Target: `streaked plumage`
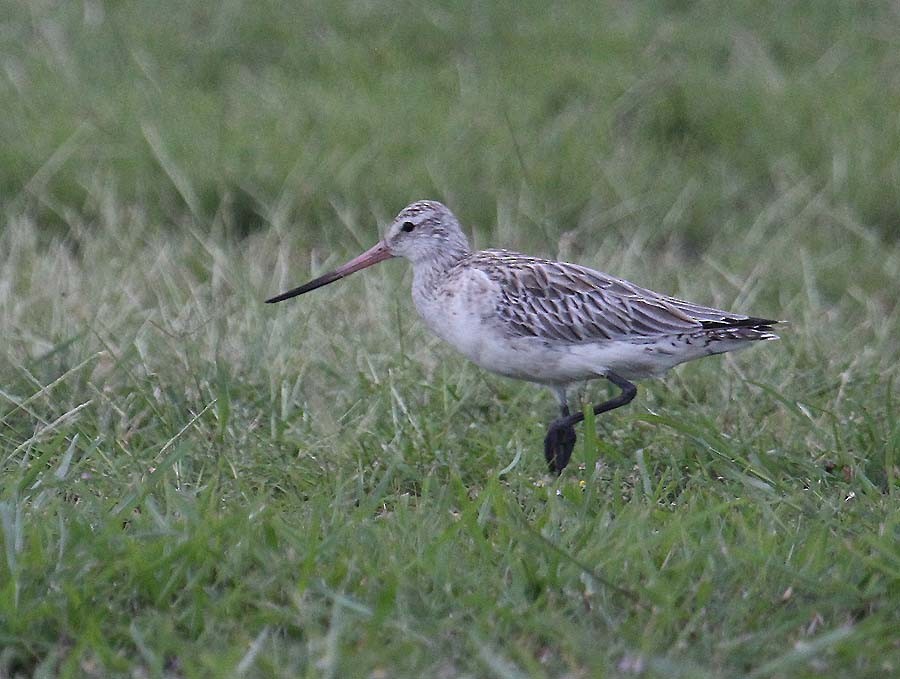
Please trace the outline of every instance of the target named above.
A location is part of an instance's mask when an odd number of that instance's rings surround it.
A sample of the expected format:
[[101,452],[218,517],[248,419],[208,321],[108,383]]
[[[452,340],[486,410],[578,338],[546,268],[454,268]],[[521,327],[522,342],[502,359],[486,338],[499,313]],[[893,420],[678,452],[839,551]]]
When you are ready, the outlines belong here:
[[[767,325],[771,325],[773,321],[736,314],[661,295],[628,282],[578,265],[541,259],[504,250],[487,250],[463,259],[459,266],[471,266],[482,271],[499,284],[502,298],[498,303],[498,312],[516,334],[566,342],[604,341],[715,329]],[[750,334],[749,339],[759,338]]]
[[552,386],[560,401],[564,415],[551,426],[545,450],[552,467],[558,471],[564,467],[575,441],[572,427],[583,415],[568,415],[565,392],[567,384],[605,376],[623,389],[623,396],[594,408],[600,413],[631,400],[635,389],[627,380],[659,375],[677,364],[700,357],[743,348],[756,341],[777,339],[771,328],[777,321],[729,312],[666,296],[583,266],[533,257],[504,250],[471,251],[454,215],[442,203],[420,200],[401,211],[388,229],[384,240],[366,253],[333,272],[268,301],[280,301],[324,285],[380,260],[399,255],[413,263],[413,300],[422,319],[432,331],[478,365],[495,373]]

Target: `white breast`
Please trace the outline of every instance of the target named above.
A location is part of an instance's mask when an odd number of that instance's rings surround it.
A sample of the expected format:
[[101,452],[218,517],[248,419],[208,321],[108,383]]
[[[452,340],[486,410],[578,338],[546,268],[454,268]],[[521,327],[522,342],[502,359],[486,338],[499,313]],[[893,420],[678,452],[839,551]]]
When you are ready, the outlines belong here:
[[416,308],[429,329],[477,365],[489,371],[509,377],[538,382],[556,382],[561,360],[566,358],[565,354],[552,350],[545,341],[535,338],[513,338],[506,333],[497,314],[498,286],[486,274],[477,269],[466,269],[450,280],[435,283],[414,274],[413,297]]
[[432,332],[446,341],[468,358],[477,364],[482,365],[483,354],[488,351],[496,333],[492,327],[497,292],[496,285],[483,272],[473,269],[467,269],[451,281],[438,281],[426,279],[427,273],[414,272],[413,298],[416,309],[427,326]]

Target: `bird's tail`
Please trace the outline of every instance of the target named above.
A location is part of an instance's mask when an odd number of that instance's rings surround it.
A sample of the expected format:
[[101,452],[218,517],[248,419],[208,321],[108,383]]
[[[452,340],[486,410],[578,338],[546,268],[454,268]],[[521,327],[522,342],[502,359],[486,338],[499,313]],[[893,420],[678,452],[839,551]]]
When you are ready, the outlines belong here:
[[779,335],[774,332],[774,326],[785,322],[781,321],[752,317],[747,318],[718,320],[714,321],[702,321],[705,334],[710,340],[732,340],[741,342],[746,341],[767,341],[780,339]]

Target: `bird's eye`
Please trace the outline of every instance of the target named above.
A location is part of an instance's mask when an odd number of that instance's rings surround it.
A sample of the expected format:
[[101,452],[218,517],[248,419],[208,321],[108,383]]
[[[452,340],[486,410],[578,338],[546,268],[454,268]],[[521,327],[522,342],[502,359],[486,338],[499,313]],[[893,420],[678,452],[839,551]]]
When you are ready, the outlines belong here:
[[412,231],[415,227],[415,224],[411,222],[407,221],[402,224],[401,230],[408,233]]

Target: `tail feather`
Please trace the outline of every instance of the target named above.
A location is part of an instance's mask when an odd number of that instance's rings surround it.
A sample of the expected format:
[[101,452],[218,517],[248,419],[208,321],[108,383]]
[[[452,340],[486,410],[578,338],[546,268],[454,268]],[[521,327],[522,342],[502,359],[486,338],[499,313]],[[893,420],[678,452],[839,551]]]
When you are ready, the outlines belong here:
[[781,322],[776,320],[759,318],[760,317],[727,317],[720,320],[702,320],[701,324],[704,329],[715,330],[729,328],[746,328],[763,331],[767,331],[771,330],[773,326]]
[[739,325],[735,326],[710,328],[706,329],[704,334],[709,340],[718,341],[738,340],[739,341],[758,341],[777,340],[781,337],[774,332],[772,325],[758,325],[750,326]]

